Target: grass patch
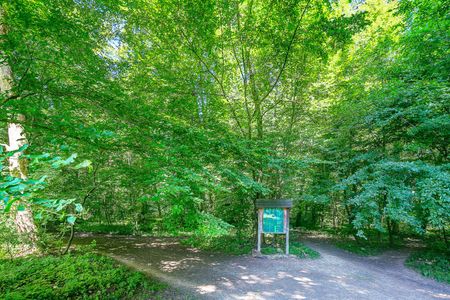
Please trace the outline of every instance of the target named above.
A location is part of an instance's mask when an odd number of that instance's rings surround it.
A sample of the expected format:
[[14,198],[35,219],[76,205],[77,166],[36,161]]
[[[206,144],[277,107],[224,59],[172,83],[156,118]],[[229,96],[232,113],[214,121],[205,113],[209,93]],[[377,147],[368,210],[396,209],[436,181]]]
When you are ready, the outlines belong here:
[[290,243],[290,253],[297,256],[297,257],[304,258],[308,258],[315,259],[320,257],[320,253],[314,250],[299,242],[294,242]]
[[379,235],[371,232],[367,233],[367,239],[363,239],[361,238],[357,240],[352,236],[351,236],[346,228],[335,230],[331,228],[325,228],[321,230],[306,230],[302,228],[301,231],[298,229],[293,231],[293,235],[300,237],[303,235],[317,237],[317,238],[327,240],[333,243],[338,248],[362,256],[371,256],[378,255],[389,249],[397,249],[403,247],[404,245],[403,239],[398,239],[394,241],[394,245],[389,245],[387,235]]
[[412,253],[408,259],[406,260],[405,265],[417,271],[424,276],[432,278],[450,284],[450,253],[447,251],[442,251],[436,250],[427,249]]
[[[316,251],[299,242],[293,241],[295,242],[290,242],[289,248],[289,253],[296,256],[300,258],[308,258],[315,259],[320,257],[320,254]],[[268,246],[270,247],[265,247],[261,248],[261,253],[265,255],[282,254],[286,253],[284,248],[283,248],[272,246]]]
[[0,260],[0,299],[7,299],[87,299],[145,299],[157,297],[157,294],[165,289],[166,285],[150,280],[140,272],[132,271],[109,258],[94,254],[54,256],[20,258],[12,260]]

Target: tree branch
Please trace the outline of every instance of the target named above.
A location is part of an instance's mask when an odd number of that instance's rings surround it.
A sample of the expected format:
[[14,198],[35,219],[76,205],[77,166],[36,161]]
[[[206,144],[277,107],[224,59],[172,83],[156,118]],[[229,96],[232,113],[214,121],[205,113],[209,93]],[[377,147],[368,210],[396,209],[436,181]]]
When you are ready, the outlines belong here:
[[274,89],[278,83],[285,68],[286,67],[291,49],[297,35],[298,30],[302,22],[304,16],[311,1],[312,0],[308,0],[303,10],[298,23],[293,33],[291,38],[287,49],[285,55],[283,62],[283,63],[274,83],[266,94],[261,98],[261,102],[265,100],[271,93]]
[[230,107],[230,110],[240,130],[242,135],[245,136],[245,133],[237,115],[233,105],[232,104],[226,92],[222,82],[216,75],[209,67],[202,58],[195,50],[192,44],[187,37],[184,32],[182,28],[180,28],[180,30],[181,34],[188,44],[188,48],[196,57],[200,62],[206,69],[211,76],[213,77],[214,81],[216,81],[220,88],[223,98],[226,100]]

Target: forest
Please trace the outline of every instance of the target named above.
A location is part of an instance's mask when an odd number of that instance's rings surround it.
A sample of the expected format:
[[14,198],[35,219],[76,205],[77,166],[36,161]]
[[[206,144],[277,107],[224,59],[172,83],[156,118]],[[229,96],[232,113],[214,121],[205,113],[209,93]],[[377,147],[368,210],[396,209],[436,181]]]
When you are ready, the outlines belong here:
[[[102,267],[116,263],[72,242],[82,233],[183,237],[185,244],[207,250],[239,254],[250,253],[255,246],[256,226],[256,199],[293,199],[289,225],[293,232],[320,232],[329,236],[338,247],[367,256],[405,246],[411,239],[424,247],[407,261],[422,274],[450,283],[450,160],[450,3],[445,0],[300,0],[269,1],[237,0],[165,0],[13,0],[0,3],[0,260],[0,274],[12,266],[31,269],[33,264],[52,265],[51,260],[85,264],[92,258]],[[96,295],[86,288],[85,294],[59,294],[54,299],[96,297],[121,299],[145,279],[120,266],[116,270],[131,283],[126,289],[102,290]],[[53,299],[42,290],[24,296],[14,290],[14,275],[0,276],[0,294],[9,299]]]

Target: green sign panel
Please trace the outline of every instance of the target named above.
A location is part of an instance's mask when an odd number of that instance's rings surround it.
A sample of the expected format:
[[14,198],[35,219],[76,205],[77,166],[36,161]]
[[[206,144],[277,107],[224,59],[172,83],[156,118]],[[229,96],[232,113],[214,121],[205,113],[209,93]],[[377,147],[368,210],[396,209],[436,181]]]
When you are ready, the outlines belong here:
[[264,208],[263,215],[263,232],[268,233],[284,233],[284,210],[280,208]]

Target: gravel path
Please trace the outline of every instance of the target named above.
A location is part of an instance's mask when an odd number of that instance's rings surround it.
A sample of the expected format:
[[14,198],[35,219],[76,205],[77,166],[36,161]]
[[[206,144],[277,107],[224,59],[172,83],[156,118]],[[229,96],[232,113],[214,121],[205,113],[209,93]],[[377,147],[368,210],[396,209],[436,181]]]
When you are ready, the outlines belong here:
[[321,258],[314,260],[286,257],[260,258],[249,256],[231,256],[201,252],[196,249],[184,247],[174,238],[129,237],[123,236],[81,236],[76,238],[76,244],[86,244],[95,239],[98,250],[130,266],[138,269],[168,283],[182,292],[180,295],[169,296],[177,299],[410,299],[450,299],[450,286],[425,278],[403,266],[403,262],[409,253],[400,251],[389,251],[380,256],[368,257],[360,257],[336,248],[325,241],[317,239],[307,239],[302,241],[321,253]]

